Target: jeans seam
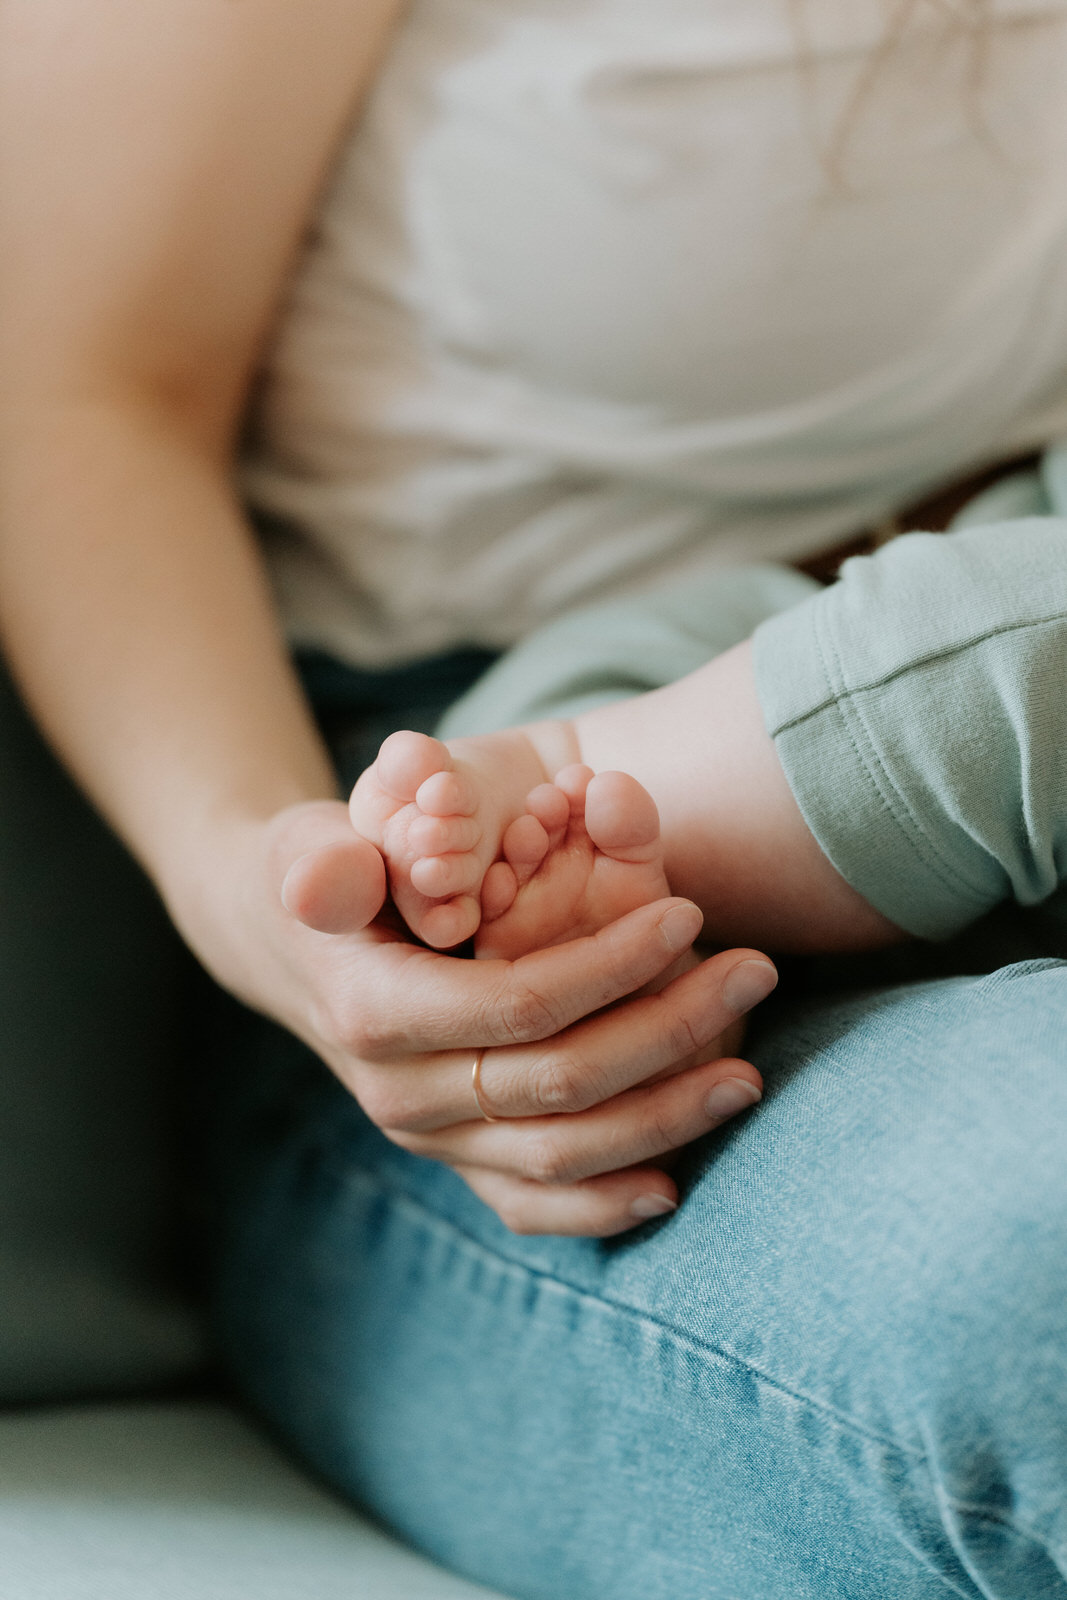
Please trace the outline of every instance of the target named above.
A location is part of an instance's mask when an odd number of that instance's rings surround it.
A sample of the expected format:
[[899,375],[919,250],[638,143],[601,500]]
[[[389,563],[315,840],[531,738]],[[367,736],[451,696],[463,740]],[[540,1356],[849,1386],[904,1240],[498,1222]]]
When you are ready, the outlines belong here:
[[973,1516],[1006,1528],[1037,1545],[1055,1562],[1052,1545],[1044,1536],[996,1508],[983,1507],[955,1499],[938,1485],[929,1449],[910,1445],[874,1430],[830,1404],[766,1372],[747,1359],[721,1345],[702,1340],[648,1312],[593,1292],[553,1273],[505,1255],[472,1236],[449,1217],[433,1209],[375,1168],[354,1170],[325,1156],[323,1163],[343,1187],[388,1192],[394,1203],[411,1212],[423,1228],[450,1238],[483,1261],[516,1274],[537,1280],[541,1285],[572,1296],[621,1318],[654,1329],[699,1355],[712,1356],[743,1371],[768,1388],[810,1408],[835,1425],[867,1441],[889,1449],[925,1467],[936,1502],[963,1515]]
[[928,1455],[922,1448],[908,1445],[871,1429],[826,1402],[808,1394],[775,1377],[725,1347],[701,1339],[648,1312],[595,1293],[553,1273],[499,1253],[464,1230],[450,1218],[430,1208],[404,1188],[375,1172],[373,1178],[367,1170],[354,1171],[327,1158],[326,1163],[340,1182],[347,1187],[364,1187],[388,1191],[395,1202],[409,1209],[431,1230],[445,1233],[488,1262],[539,1281],[543,1285],[660,1332],[697,1353],[712,1356],[746,1372],[770,1388],[817,1411],[844,1428],[873,1443],[887,1447],[918,1462],[928,1463]]
[[994,1507],[987,1507],[957,1499],[942,1488],[932,1470],[929,1453],[924,1453],[924,1461],[928,1469],[933,1494],[937,1504],[945,1510],[1007,1529],[1039,1547],[1055,1565],[1059,1565],[1059,1560],[1050,1541],[1038,1532],[1009,1514]]

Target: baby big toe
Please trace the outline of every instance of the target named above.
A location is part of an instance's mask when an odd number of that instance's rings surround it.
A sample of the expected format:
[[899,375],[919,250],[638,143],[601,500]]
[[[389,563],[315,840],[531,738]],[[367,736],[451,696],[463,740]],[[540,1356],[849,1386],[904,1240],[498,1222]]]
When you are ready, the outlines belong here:
[[408,802],[413,801],[421,788],[432,776],[451,769],[451,757],[444,743],[427,735],[403,729],[387,737],[380,748],[375,764],[377,779],[383,789],[397,800]]
[[586,794],[585,822],[590,838],[603,853],[623,860],[649,860],[660,851],[660,828],[658,812],[652,797],[637,780],[624,772],[599,773],[590,781]]

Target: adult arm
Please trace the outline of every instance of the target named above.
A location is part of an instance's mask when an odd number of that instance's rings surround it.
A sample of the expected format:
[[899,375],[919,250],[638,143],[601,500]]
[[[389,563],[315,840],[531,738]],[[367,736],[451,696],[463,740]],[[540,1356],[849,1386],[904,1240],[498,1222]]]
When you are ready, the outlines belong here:
[[[709,1089],[727,1075],[758,1082],[750,1065],[703,1059],[744,1005],[728,986],[745,952],[718,957],[623,1011],[585,1019],[662,972],[697,933],[699,915],[676,901],[645,909],[593,940],[514,965],[462,963],[415,949],[386,924],[353,936],[316,935],[285,912],[279,893],[288,866],[304,851],[350,838],[328,762],[288,665],[254,542],[230,485],[230,461],[251,374],[334,148],[386,44],[400,1],[185,0],[163,9],[125,0],[8,0],[0,12],[0,238],[0,629],[21,688],[55,747],[152,876],[187,941],[222,983],[312,1044],[392,1135],[453,1162],[517,1228],[606,1233],[634,1223],[633,1201],[676,1192],[654,1157],[723,1120],[706,1105]],[[517,1123],[471,1124],[470,1051],[493,1046],[493,1094]],[[633,1087],[668,1066],[692,1069],[654,1087]]]

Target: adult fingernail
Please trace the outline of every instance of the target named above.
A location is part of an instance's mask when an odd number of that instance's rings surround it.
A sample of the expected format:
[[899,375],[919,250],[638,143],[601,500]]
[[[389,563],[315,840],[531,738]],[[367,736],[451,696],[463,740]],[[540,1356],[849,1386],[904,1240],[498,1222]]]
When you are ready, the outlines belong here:
[[633,1217],[639,1220],[647,1220],[667,1214],[677,1209],[677,1203],[659,1194],[651,1193],[639,1197],[632,1202],[630,1212]]
[[662,918],[660,924],[661,932],[669,949],[679,952],[689,948],[697,937],[703,924],[703,918],[698,908],[692,903],[672,907]]
[[723,1121],[749,1108],[762,1098],[761,1090],[747,1080],[727,1079],[719,1082],[710,1091],[705,1102],[705,1109],[708,1116],[716,1121]]
[[773,990],[778,981],[777,971],[768,961],[746,960],[738,964],[724,980],[722,993],[727,1005],[738,1014],[746,1012],[763,999]]

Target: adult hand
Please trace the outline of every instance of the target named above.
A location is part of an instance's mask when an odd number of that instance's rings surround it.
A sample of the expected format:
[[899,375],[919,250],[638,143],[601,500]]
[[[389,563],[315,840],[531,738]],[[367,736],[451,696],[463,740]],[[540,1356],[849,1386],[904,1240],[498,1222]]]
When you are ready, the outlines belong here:
[[[259,884],[245,906],[242,972],[225,959],[212,962],[222,981],[292,1030],[320,1055],[388,1137],[410,1151],[448,1163],[515,1232],[607,1236],[674,1208],[677,1189],[658,1161],[757,1101],[760,1077],[752,1065],[723,1054],[739,1042],[738,1019],[775,985],[774,967],[755,950],[727,950],[692,966],[656,992],[639,993],[687,955],[701,927],[701,913],[689,902],[669,898],[633,912],[597,934],[509,961],[460,959],[418,947],[388,911],[355,933],[309,929],[282,903],[282,888],[295,864],[313,850],[334,861],[339,883],[359,870],[359,849],[341,802],[318,802],[292,807],[272,819],[244,856]],[[472,1068],[480,1051],[482,1099],[496,1120],[486,1121],[473,1094]],[[358,921],[365,911],[366,890],[355,883],[350,902]],[[339,889],[334,927],[342,925],[346,893]]]

